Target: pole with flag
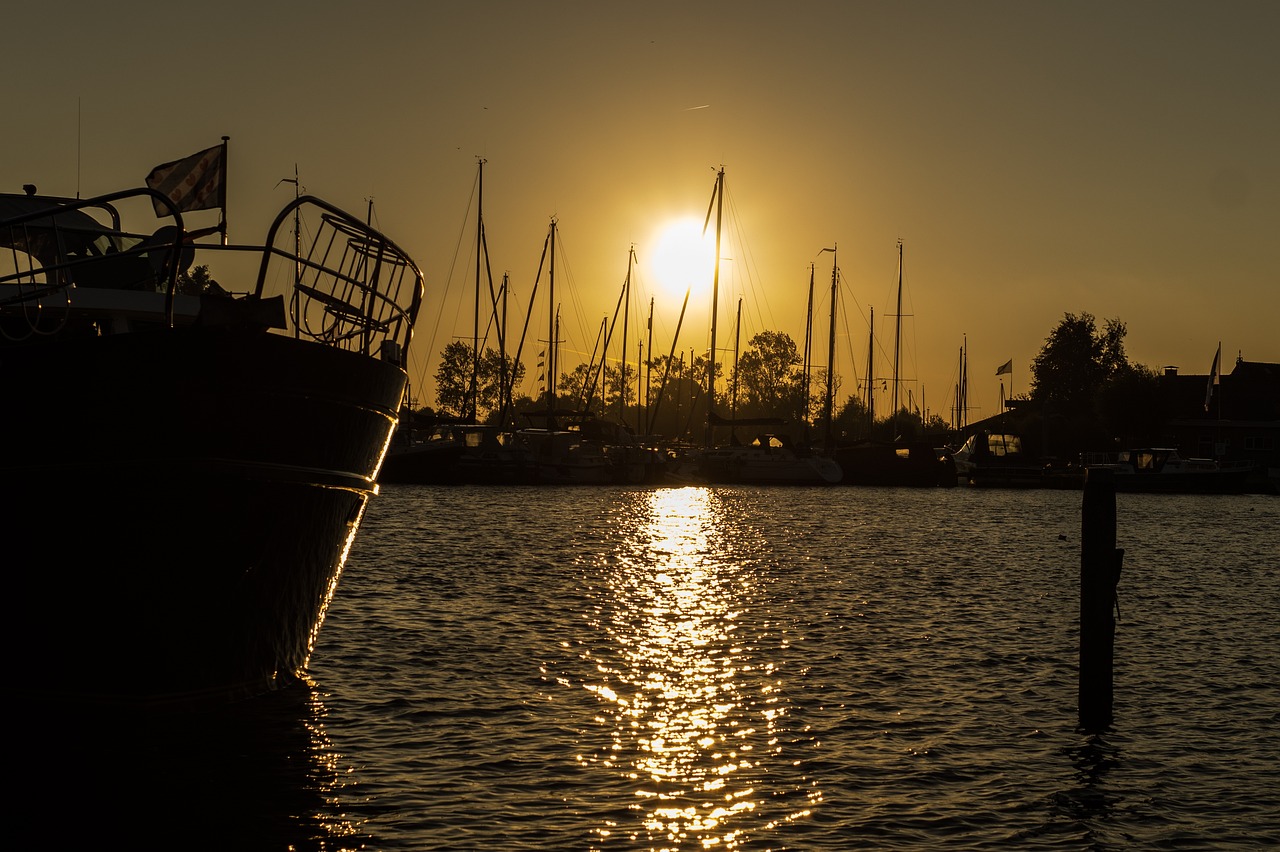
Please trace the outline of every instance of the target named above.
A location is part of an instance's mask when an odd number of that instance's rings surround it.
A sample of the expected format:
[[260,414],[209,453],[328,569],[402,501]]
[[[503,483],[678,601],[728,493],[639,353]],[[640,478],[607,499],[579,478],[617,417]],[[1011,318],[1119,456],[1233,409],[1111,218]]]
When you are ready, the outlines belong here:
[[[1012,358],[998,368],[995,376],[999,377],[1012,374]],[[1001,379],[1000,402],[1000,408],[1003,413],[1006,398],[1005,398],[1003,379]],[[1010,385],[1010,398],[1012,395],[1012,388]]]
[[[227,150],[228,136],[222,136],[222,143],[184,158],[156,166],[148,173],[145,182],[148,187],[167,196],[179,212],[218,208],[222,212],[217,231],[221,233],[222,245],[228,244],[226,204],[227,166]],[[161,203],[152,201],[157,217],[167,216],[170,211]]]
[[1207,415],[1210,409],[1210,405],[1214,390],[1214,387],[1220,385],[1220,365],[1221,343],[1219,342],[1212,364],[1211,370],[1206,389],[1204,405],[1204,409]]

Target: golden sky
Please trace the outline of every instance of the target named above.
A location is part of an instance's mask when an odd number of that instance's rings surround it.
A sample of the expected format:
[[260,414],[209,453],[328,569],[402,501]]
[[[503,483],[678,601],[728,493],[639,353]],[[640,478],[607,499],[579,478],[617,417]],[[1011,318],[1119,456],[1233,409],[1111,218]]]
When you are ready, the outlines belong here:
[[[151,167],[230,138],[229,222],[233,241],[258,239],[289,193],[295,163],[305,190],[360,213],[373,197],[378,224],[414,256],[427,275],[428,299],[412,370],[426,402],[436,354],[455,336],[470,336],[473,223],[467,220],[478,156],[486,159],[484,209],[493,271],[512,275],[512,316],[523,316],[551,216],[563,239],[557,271],[565,368],[591,350],[602,318],[613,313],[634,245],[637,310],[655,298],[655,351],[667,351],[680,305],[658,274],[660,232],[673,220],[705,216],[717,167],[725,167],[733,238],[723,253],[719,346],[731,348],[733,306],[744,298],[743,340],[762,328],[785,330],[803,344],[810,263],[818,265],[818,366],[824,366],[831,256],[819,250],[836,244],[844,288],[837,361],[844,397],[866,373],[867,313],[874,307],[879,344],[877,378],[890,374],[898,239],[904,242],[903,376],[929,409],[948,417],[960,346],[968,340],[972,420],[996,412],[1000,388],[995,369],[1012,358],[1005,392],[1026,393],[1031,359],[1066,311],[1124,320],[1131,361],[1206,374],[1220,340],[1226,370],[1236,358],[1280,362],[1280,50],[1280,3],[1264,2],[491,2],[89,3],[23,4],[6,12],[5,132],[0,135],[0,189],[86,196],[140,184]],[[707,350],[707,298],[695,288],[679,349]],[[632,311],[630,358],[644,324]],[[546,337],[543,305],[532,332]]]

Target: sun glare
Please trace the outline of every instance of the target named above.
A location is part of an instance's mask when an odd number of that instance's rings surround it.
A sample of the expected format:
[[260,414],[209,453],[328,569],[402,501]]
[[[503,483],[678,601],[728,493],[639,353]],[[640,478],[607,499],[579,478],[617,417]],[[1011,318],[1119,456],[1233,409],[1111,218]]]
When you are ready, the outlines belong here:
[[649,272],[656,288],[669,297],[682,299],[686,291],[692,288],[693,298],[701,293],[710,291],[715,259],[715,238],[712,228],[704,235],[702,221],[693,216],[667,222],[659,229],[649,254]]

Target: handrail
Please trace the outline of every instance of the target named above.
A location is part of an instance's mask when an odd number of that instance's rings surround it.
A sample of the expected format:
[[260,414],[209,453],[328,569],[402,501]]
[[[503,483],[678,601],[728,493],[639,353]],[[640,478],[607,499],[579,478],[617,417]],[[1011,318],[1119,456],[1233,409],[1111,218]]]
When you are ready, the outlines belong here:
[[[384,234],[334,205],[310,195],[291,199],[273,220],[261,245],[236,245],[188,243],[181,213],[167,196],[149,188],[137,188],[83,200],[37,198],[40,208],[0,222],[0,245],[8,244],[31,261],[15,265],[15,273],[0,275],[0,283],[17,281],[26,292],[5,295],[5,303],[27,303],[74,286],[85,287],[92,272],[108,290],[111,284],[129,280],[129,270],[111,269],[119,258],[144,257],[153,263],[149,281],[164,294],[164,318],[171,327],[175,324],[174,300],[179,272],[190,264],[187,252],[258,253],[258,275],[251,288],[235,288],[252,300],[264,299],[271,279],[271,293],[279,292],[279,277],[270,279],[267,273],[287,258],[291,268],[287,302],[293,306],[293,335],[403,362],[425,293],[424,275],[407,253]],[[122,231],[113,204],[122,199],[150,198],[155,208],[167,210],[175,227],[166,226],[149,235]],[[322,223],[305,256],[291,241],[288,251],[280,244],[284,225],[305,207],[319,209]],[[111,215],[112,227],[99,220],[105,216],[80,211],[97,207]]]
[[[286,204],[268,229],[254,294],[260,298],[266,287],[271,257],[287,258],[296,265],[294,335],[306,334],[318,340],[337,342],[363,335],[363,347],[371,346],[370,332],[377,331],[395,342],[402,352],[407,350],[425,291],[424,276],[407,252],[379,231],[345,211],[314,196],[303,195]],[[323,241],[319,234],[305,256],[283,250],[276,245],[283,226],[303,207],[315,207],[322,211],[322,222],[332,230],[318,260],[315,256]],[[349,322],[354,328],[343,333],[331,328],[312,330],[298,300],[304,297],[318,301],[336,320]],[[336,262],[329,257],[336,243],[343,247]],[[407,277],[412,291],[402,292]],[[312,283],[304,286],[303,282],[310,274]]]
[[[113,205],[117,201],[139,197],[148,197],[167,208],[175,223],[170,258],[177,258],[182,248],[184,230],[181,212],[168,196],[148,187],[137,187],[87,199],[59,200],[48,207],[8,219],[0,223],[0,228],[7,228],[12,236],[14,229],[47,219],[55,235],[68,228],[60,228],[57,218],[62,213],[101,207],[113,220],[113,228],[101,228],[104,235],[135,236],[144,240],[138,245],[122,250],[112,256],[137,256],[165,246],[164,242],[147,245],[146,238],[139,234],[128,234],[120,229],[120,217]],[[85,266],[101,259],[97,257],[89,258],[65,259],[59,238],[58,260],[54,263],[0,277],[0,283],[36,273],[57,273]],[[164,285],[165,301],[164,313],[168,324],[172,326],[174,321],[173,298],[177,279],[178,263],[169,262],[162,267],[165,274],[161,281]],[[69,279],[58,285],[58,290],[71,285]],[[29,229],[22,227],[24,233]]]

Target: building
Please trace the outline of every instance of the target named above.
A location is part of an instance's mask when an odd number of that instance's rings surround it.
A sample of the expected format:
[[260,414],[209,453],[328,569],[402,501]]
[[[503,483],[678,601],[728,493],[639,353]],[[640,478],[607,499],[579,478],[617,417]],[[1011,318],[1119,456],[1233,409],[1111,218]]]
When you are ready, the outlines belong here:
[[1267,470],[1280,471],[1280,364],[1248,361],[1237,358],[1232,372],[1221,375],[1179,375],[1175,368],[1166,368],[1162,381],[1168,392],[1172,416],[1169,422],[1169,435],[1182,456],[1226,460],[1248,460]]

